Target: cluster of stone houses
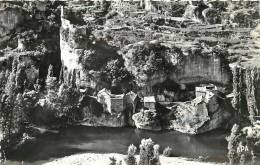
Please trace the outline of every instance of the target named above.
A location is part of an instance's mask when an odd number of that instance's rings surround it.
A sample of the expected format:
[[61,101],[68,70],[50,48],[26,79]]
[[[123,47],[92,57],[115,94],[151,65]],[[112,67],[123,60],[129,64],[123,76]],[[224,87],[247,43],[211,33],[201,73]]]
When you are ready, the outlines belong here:
[[123,112],[127,107],[131,109],[131,114],[133,114],[137,112],[137,106],[138,98],[142,103],[143,101],[143,106],[150,109],[155,109],[155,105],[157,101],[158,100],[154,97],[156,96],[146,96],[141,99],[139,98],[137,94],[131,91],[125,94],[118,94],[120,95],[113,94],[107,89],[104,88],[97,93],[97,101],[102,104],[104,111],[105,111],[111,114]]
[[[109,90],[104,88],[97,93],[97,101],[101,103],[103,107],[104,111],[105,111],[111,114],[123,112],[127,107],[131,109],[131,114],[133,114],[137,112],[137,108],[138,96],[137,94],[131,91],[131,92],[125,94],[121,94],[115,95],[117,94],[112,94]],[[196,101],[201,102],[201,100],[205,100],[206,103],[210,98],[214,95],[213,90],[217,90],[217,87],[212,84],[209,85],[202,85],[195,88],[196,97],[193,101],[192,99],[192,104],[197,105]],[[162,95],[159,95],[155,96],[145,96],[139,100],[143,103],[143,107],[150,109],[155,109],[156,107],[155,108],[156,103],[160,103],[163,105],[166,101],[164,96]]]

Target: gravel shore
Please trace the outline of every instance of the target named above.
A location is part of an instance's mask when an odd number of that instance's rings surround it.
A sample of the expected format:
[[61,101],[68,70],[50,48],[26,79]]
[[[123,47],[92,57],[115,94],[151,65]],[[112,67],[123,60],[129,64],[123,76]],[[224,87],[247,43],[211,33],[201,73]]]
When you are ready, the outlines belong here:
[[[101,154],[89,153],[85,153],[87,154],[80,154],[69,156],[55,160],[51,162],[43,164],[44,165],[109,165],[110,161],[110,159],[108,158],[112,157],[116,158],[117,162],[122,161],[122,165],[125,165],[124,159],[125,155],[115,153]],[[160,160],[162,165],[220,165],[220,163],[206,162],[201,162],[194,160],[186,158],[176,157],[168,157],[160,156]],[[138,155],[137,158],[138,160]]]

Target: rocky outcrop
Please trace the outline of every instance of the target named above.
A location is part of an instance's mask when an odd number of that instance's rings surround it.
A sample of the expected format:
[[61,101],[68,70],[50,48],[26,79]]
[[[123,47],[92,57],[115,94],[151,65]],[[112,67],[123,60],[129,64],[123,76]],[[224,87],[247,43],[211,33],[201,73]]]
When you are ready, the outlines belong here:
[[[201,2],[192,2],[192,4],[178,4],[174,7],[182,6],[177,19],[171,11],[163,12],[164,7],[160,5],[161,10],[154,8],[148,12],[137,9],[134,3],[122,2],[118,1],[116,5],[109,2],[100,3],[84,2],[74,2],[63,3],[54,1],[34,5],[30,2],[15,4],[0,10],[0,71],[9,76],[13,60],[17,60],[19,64],[19,73],[26,77],[20,83],[26,84],[23,93],[36,90],[39,95],[35,102],[41,103],[42,100],[53,100],[50,105],[45,107],[35,103],[39,107],[30,106],[31,118],[38,119],[39,124],[65,123],[61,117],[69,118],[78,113],[75,123],[86,123],[84,125],[121,127],[132,121],[129,119],[132,115],[138,128],[153,130],[158,130],[169,128],[192,134],[202,133],[220,127],[227,122],[230,114],[225,104],[227,100],[222,101],[215,95],[206,101],[200,98],[187,102],[179,103],[163,112],[159,108],[155,110],[146,110],[136,113],[134,100],[130,100],[128,106],[129,112],[125,111],[113,114],[107,114],[99,103],[94,99],[82,101],[78,100],[78,95],[84,95],[78,91],[85,91],[89,95],[95,96],[100,89],[107,88],[118,94],[126,93],[132,90],[142,96],[152,95],[166,97],[170,101],[185,101],[194,99],[194,89],[197,84],[212,83],[223,88],[226,94],[233,92],[233,106],[246,121],[249,115],[252,123],[253,116],[259,115],[259,35],[259,26],[249,35],[258,22],[259,5],[251,4],[242,6],[237,4],[231,9],[223,2],[216,2],[222,5],[212,7]],[[45,83],[48,67],[51,63],[54,67],[52,78],[59,81],[55,82],[53,86],[60,86],[66,84],[70,87],[65,96],[70,92],[74,95],[65,102],[61,102],[67,97],[51,98],[51,93],[56,96],[58,89],[46,93]],[[63,112],[63,103],[72,112],[68,114]],[[3,81],[0,96],[4,92],[6,80]],[[232,67],[232,74],[229,67],[230,62]],[[62,120],[56,121],[57,115]],[[65,6],[60,9],[59,4]],[[73,99],[73,105],[69,105],[71,101]],[[187,8],[183,16],[184,8]]]
[[[250,120],[252,124],[254,121],[254,116],[258,116],[260,114],[259,110],[260,104],[259,106],[260,91],[259,80],[260,82],[259,75],[260,71],[259,70],[259,63],[258,65],[260,50],[258,45],[259,41],[259,26],[257,26],[251,33],[251,44],[247,45],[247,47],[252,47],[246,51],[247,55],[232,68],[233,74],[233,91],[234,97],[232,101],[234,108],[238,111],[241,116],[249,116],[248,120]],[[249,58],[247,57],[250,56]]]
[[105,113],[98,117],[90,113],[85,113],[84,115],[85,117],[86,118],[79,122],[80,125],[91,126],[98,127],[96,126],[111,127],[123,127],[127,125],[124,113],[116,114],[107,114]]
[[[168,42],[163,43],[155,42],[146,43],[144,42],[140,42],[132,45],[129,45],[122,50],[122,54],[125,61],[126,68],[136,77],[137,81],[141,86],[147,84],[151,86],[156,84],[161,83],[168,79],[180,84],[203,83],[213,82],[225,85],[229,84],[231,79],[231,72],[228,66],[228,62],[225,58],[225,52],[220,52],[211,48],[207,48],[205,45],[201,45],[198,43],[187,43],[186,47],[181,46],[176,43]],[[139,58],[142,54],[146,54],[144,58]],[[160,50],[160,52],[156,52],[156,48]],[[141,52],[140,49],[144,49]],[[154,55],[157,59],[155,60]]]
[[103,108],[102,104],[97,101],[96,98],[90,97],[86,95],[84,95],[80,100],[80,105],[79,103],[81,113],[82,115],[82,119],[76,122],[77,123],[82,125],[93,126],[97,126],[116,127],[123,127],[127,125],[128,119],[127,119],[125,111],[120,112],[116,113],[112,113],[112,114],[108,112]]
[[155,131],[162,130],[162,129],[175,130],[183,133],[192,134],[198,134],[206,132],[213,130],[217,128],[226,128],[231,126],[234,121],[231,117],[234,113],[231,105],[228,104],[228,101],[219,94],[207,91],[205,96],[201,96],[197,97],[191,101],[174,103],[176,104],[171,107],[167,105],[168,109],[164,109],[162,105],[156,104],[156,110],[151,109],[149,110],[143,110],[140,112],[133,115],[133,119],[137,128]]
[[162,127],[160,123],[161,117],[156,111],[155,109],[151,109],[149,110],[141,110],[141,112],[137,113],[132,116],[132,118],[134,121],[136,127],[142,129],[147,130],[158,131],[162,130]]
[[224,122],[225,123],[229,118],[230,120],[231,115],[230,111],[227,110],[227,106],[224,105],[224,98],[222,98],[218,95],[208,92],[205,97],[201,96],[196,98],[190,102],[182,103],[178,103],[176,108],[174,112],[176,119],[170,120],[170,128],[184,133],[193,134],[197,134],[202,133],[213,130],[213,129],[220,128]]

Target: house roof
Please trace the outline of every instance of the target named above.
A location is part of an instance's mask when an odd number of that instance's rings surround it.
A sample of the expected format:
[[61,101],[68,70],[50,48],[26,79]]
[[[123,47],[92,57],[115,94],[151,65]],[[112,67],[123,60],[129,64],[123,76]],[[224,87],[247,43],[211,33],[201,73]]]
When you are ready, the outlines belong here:
[[116,95],[112,95],[111,93],[110,97],[111,95],[111,99],[123,99],[124,95],[125,94]]
[[233,98],[234,97],[234,93],[231,93],[225,96],[228,98]]
[[97,93],[99,94],[104,93],[108,93],[106,94],[111,95],[110,91],[109,91],[105,88],[104,88]]
[[155,97],[153,96],[145,96],[144,98],[144,102],[156,102]]
[[196,105],[202,102],[203,100],[204,102],[204,100],[203,96],[198,96],[200,97],[197,97],[190,102],[194,105]]
[[135,100],[136,99],[138,95],[132,91],[129,92],[125,95],[128,96],[129,96],[131,100]]
[[112,100],[113,99],[122,99],[125,95],[124,94],[114,95],[116,94],[111,94],[111,92],[105,88],[104,88],[98,92],[98,95],[104,93],[110,96]]

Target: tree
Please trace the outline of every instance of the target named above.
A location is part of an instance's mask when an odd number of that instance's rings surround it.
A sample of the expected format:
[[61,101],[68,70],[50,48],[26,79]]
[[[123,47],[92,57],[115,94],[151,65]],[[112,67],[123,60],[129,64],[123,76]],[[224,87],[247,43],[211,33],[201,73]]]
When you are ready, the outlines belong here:
[[159,150],[160,146],[157,144],[153,146],[153,150],[154,148],[153,153],[153,157],[150,159],[149,164],[150,165],[161,165],[160,162],[159,157],[160,153],[159,155]]
[[125,159],[126,164],[129,165],[137,165],[136,158],[135,157],[136,149],[137,149],[132,143],[128,148],[128,153],[126,158]]
[[77,70],[73,69],[71,78],[70,82],[70,86],[74,88],[76,88],[76,71]]
[[64,68],[62,64],[59,75],[59,84],[63,83],[64,81]]
[[16,77],[16,85],[17,91],[18,93],[22,93],[24,91],[25,85],[24,87],[25,83],[24,82],[26,81],[27,77],[25,70],[25,66],[20,64],[19,64],[17,68]]
[[12,65],[12,71],[8,78],[5,88],[5,94],[8,95],[9,99],[10,102],[13,98],[13,96],[15,96],[16,80],[17,63],[17,62],[16,58],[15,60],[14,58]]
[[79,89],[74,86],[68,86],[65,84],[61,84],[58,94],[58,104],[61,105],[60,109],[58,112],[58,116],[60,117],[62,116],[67,118],[68,122],[73,122],[79,115],[78,106],[80,95]]
[[[5,88],[5,92],[1,100],[1,110],[0,114],[1,120],[1,128],[3,136],[1,140],[1,148],[4,152],[10,148],[12,146],[19,142],[19,141],[22,136],[21,134],[22,134],[24,126],[23,117],[23,109],[24,107],[23,102],[22,91],[17,90],[18,86],[21,85],[20,82],[20,73],[22,72],[17,71],[17,59],[14,59],[13,62],[12,67],[12,71],[8,78]],[[19,84],[17,87],[17,83]]]
[[5,86],[8,79],[8,75],[10,74],[9,70],[4,71],[6,70],[4,70],[0,72],[0,99],[1,97],[4,92]]
[[18,134],[22,132],[23,132],[23,131],[25,127],[25,123],[24,108],[25,107],[24,104],[24,99],[22,94],[21,93],[17,94],[13,111],[13,125],[12,132]]
[[153,151],[154,142],[149,138],[150,139],[142,139],[140,146],[140,159],[138,165],[149,165],[150,161],[150,159],[154,156]]
[[237,148],[239,143],[240,137],[241,139],[240,129],[239,125],[235,124],[236,125],[233,125],[230,136],[227,137],[228,145],[228,156],[227,154],[229,161],[230,165],[232,165],[238,163],[239,157],[237,153]]
[[165,76],[170,73],[174,71],[179,64],[181,64],[182,58],[182,53],[180,49],[176,47],[172,47],[172,48],[165,46],[159,43],[150,44],[146,43],[140,43],[125,47],[124,47],[121,52],[124,59],[125,66],[127,70],[135,76],[138,85],[140,86],[144,86],[149,80],[150,77],[159,72],[161,74],[165,74]]
[[57,91],[56,93],[57,87],[57,78],[53,76],[53,67],[51,64],[48,69],[48,72],[46,80],[47,97],[47,101],[48,100],[51,102],[55,102],[57,99]]

